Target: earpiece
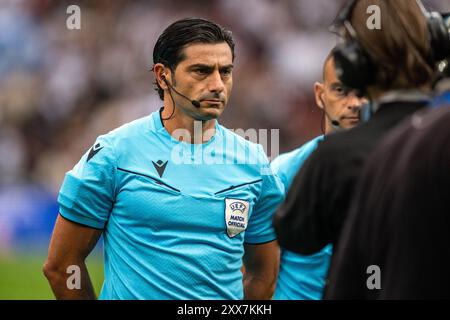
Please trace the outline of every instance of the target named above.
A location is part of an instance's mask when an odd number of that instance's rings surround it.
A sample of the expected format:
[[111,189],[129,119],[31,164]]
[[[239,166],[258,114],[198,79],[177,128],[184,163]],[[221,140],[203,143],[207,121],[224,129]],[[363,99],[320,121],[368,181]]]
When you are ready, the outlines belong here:
[[[173,91],[190,102],[196,108],[200,108],[201,106],[200,102],[194,99],[191,99],[183,94],[177,91],[167,80],[165,74],[161,74],[161,79],[165,82],[169,89],[169,93],[171,91]],[[173,97],[172,98],[173,100]]]

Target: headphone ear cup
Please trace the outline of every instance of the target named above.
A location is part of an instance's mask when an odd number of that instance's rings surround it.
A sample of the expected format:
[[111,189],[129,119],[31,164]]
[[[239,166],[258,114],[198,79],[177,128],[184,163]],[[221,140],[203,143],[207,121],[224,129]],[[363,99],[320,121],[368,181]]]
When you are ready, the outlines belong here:
[[376,69],[370,58],[362,47],[356,42],[352,41],[352,42],[340,44],[333,49],[333,55],[335,64],[336,74],[339,79],[345,86],[359,91],[364,92],[366,87],[374,82]]
[[427,18],[428,32],[429,30],[431,49],[432,51],[433,63],[446,59],[450,56],[450,32],[446,26],[444,21],[442,17],[439,13],[435,12],[430,12]]

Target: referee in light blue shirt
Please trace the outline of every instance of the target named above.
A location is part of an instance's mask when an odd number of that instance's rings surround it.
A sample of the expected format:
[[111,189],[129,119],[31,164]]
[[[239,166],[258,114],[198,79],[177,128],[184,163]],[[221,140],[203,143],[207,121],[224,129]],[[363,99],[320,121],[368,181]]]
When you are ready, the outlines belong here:
[[[281,254],[280,269],[274,299],[289,300],[316,300],[321,299],[325,284],[329,266],[332,249],[331,244],[326,246],[318,253],[311,255],[301,255],[282,249]],[[323,131],[327,134],[340,129],[348,129],[356,125],[359,121],[360,107],[368,101],[357,97],[354,92],[346,90],[336,76],[333,59],[331,53],[326,58],[323,69],[323,83],[315,83],[314,90],[317,105],[323,110],[325,126]],[[285,188],[286,194],[292,181],[304,162],[324,138],[322,134],[299,148],[278,157],[272,162],[272,169],[280,178]]]
[[[279,264],[279,253],[272,224],[272,214],[283,197],[281,181],[271,173],[270,166],[261,146],[248,141],[232,133],[217,122],[227,103],[231,91],[234,45],[230,32],[207,20],[190,18],[176,21],[162,33],[155,46],[153,56],[157,90],[165,105],[160,111],[127,124],[99,138],[73,169],[67,173],[59,194],[60,213],[55,226],[44,271],[57,298],[95,299],[95,296],[84,261],[102,233],[104,237],[105,263],[105,277],[100,299],[268,299],[273,295]],[[66,269],[70,265],[80,266],[82,284],[78,290],[68,290]],[[241,272],[242,258],[247,269],[244,278]]]

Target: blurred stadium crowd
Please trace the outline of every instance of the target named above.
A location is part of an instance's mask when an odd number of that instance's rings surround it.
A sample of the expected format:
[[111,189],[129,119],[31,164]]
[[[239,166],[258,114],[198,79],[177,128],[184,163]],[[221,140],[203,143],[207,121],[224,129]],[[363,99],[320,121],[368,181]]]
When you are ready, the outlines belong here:
[[[163,29],[179,18],[191,16],[203,17],[217,22],[233,32],[236,43],[236,54],[233,95],[221,122],[228,128],[280,129],[280,152],[288,151],[320,133],[321,114],[315,106],[312,89],[314,81],[320,80],[323,60],[335,43],[335,37],[326,30],[344,1],[322,0],[288,0],[282,1],[260,0],[207,0],[185,1],[165,0],[137,1],[115,0],[75,1],[29,0],[1,0],[0,8],[0,256],[16,250],[15,245],[26,247],[36,243],[47,244],[57,210],[56,196],[64,175],[91,145],[97,136],[136,118],[144,116],[161,107],[162,103],[153,89],[153,76],[150,72],[154,42]],[[81,7],[81,30],[68,30],[66,26],[67,6],[75,3]],[[448,9],[448,0],[431,0],[424,3],[435,9]]]

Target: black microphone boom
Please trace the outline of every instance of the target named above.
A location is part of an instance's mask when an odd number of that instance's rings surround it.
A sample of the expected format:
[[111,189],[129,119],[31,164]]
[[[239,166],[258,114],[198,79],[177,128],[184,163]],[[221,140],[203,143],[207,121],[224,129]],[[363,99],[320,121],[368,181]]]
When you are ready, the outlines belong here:
[[182,97],[186,99],[191,102],[192,105],[197,108],[200,108],[200,102],[196,100],[193,100],[184,95],[179,92],[171,85],[168,82],[164,77],[163,80],[166,84],[167,84],[169,88]]

